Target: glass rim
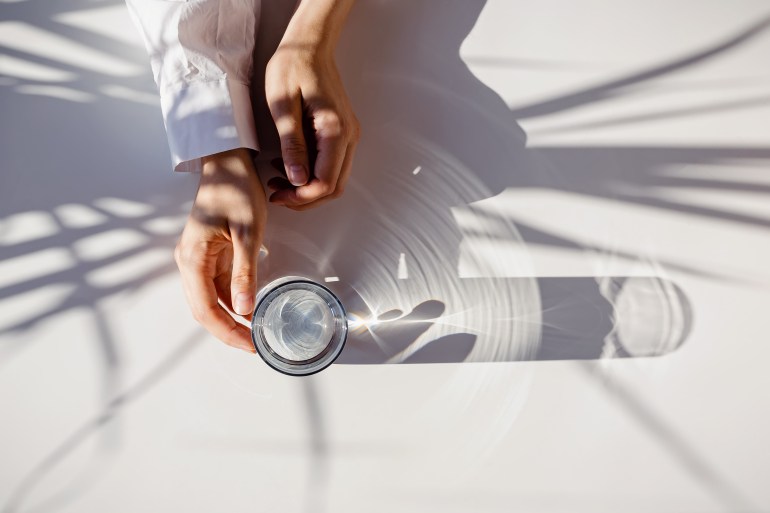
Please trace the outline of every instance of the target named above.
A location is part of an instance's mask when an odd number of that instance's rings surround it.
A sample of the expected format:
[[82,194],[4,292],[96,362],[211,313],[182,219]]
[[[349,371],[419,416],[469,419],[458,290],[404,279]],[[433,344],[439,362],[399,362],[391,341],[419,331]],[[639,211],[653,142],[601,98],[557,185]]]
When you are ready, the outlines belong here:
[[[258,355],[272,368],[284,374],[296,376],[304,376],[313,374],[325,369],[334,362],[346,344],[348,329],[347,314],[344,306],[336,295],[324,285],[307,278],[295,276],[291,276],[275,280],[263,287],[257,297],[257,304],[251,321],[251,339]],[[307,360],[290,360],[279,355],[266,340],[263,321],[265,312],[272,301],[289,290],[303,289],[318,296],[329,308],[335,323],[333,335],[322,351]]]

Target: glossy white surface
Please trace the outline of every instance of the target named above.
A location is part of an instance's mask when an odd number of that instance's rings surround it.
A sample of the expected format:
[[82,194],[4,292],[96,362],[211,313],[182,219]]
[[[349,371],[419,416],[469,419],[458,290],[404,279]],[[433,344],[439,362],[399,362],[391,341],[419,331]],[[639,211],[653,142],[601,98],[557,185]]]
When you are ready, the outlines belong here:
[[[340,202],[309,217],[273,209],[263,279],[302,271],[333,287],[353,287],[375,313],[417,320],[399,327],[376,326],[384,342],[377,353],[367,335],[345,348],[340,363],[309,379],[291,378],[216,342],[195,325],[186,307],[171,253],[195,192],[196,176],[173,174],[146,57],[120,2],[0,2],[0,408],[0,511],[126,512],[143,511],[330,511],[734,512],[770,510],[770,387],[768,330],[770,238],[770,8],[766,1],[520,1],[358,0],[337,54],[364,131],[354,182]],[[264,18],[278,26],[286,11],[271,3]]]

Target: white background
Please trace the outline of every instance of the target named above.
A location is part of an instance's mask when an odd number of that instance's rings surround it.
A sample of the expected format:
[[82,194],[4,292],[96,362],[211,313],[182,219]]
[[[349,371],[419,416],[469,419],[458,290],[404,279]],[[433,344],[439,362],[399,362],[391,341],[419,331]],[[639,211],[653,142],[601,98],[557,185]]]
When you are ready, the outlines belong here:
[[[697,512],[770,511],[769,315],[770,255],[770,5],[765,1],[395,1],[359,0],[338,49],[340,66],[364,130],[352,196],[381,177],[387,158],[395,180],[435,176],[453,186],[441,164],[473,176],[511,177],[466,200],[479,211],[495,212],[519,230],[495,239],[455,202],[451,211],[463,238],[444,278],[491,276],[534,280],[544,277],[656,276],[679,289],[688,323],[680,347],[659,356],[526,361],[364,365],[338,364],[307,380],[281,376],[256,359],[225,347],[196,326],[186,307],[171,252],[194,195],[197,177],[172,173],[148,62],[122,2],[78,0],[3,0],[0,14],[0,511],[132,512],[137,511],[366,511]],[[623,329],[659,336],[673,326],[656,317],[640,322],[632,304]],[[308,221],[270,210],[272,229],[302,232]],[[387,154],[384,135],[426,142],[411,153]],[[330,211],[364,219],[368,213],[349,210],[353,196]],[[360,248],[343,238],[340,243],[352,261]],[[527,338],[536,346],[543,331],[536,326]],[[268,4],[264,20],[281,18]],[[425,197],[428,213],[438,200]],[[349,267],[335,267],[343,281]]]

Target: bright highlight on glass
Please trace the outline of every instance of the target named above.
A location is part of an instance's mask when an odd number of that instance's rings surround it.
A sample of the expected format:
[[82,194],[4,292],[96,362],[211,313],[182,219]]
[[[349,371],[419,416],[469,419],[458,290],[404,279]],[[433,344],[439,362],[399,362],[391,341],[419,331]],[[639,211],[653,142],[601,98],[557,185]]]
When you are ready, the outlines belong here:
[[257,305],[252,322],[252,340],[258,353],[268,365],[281,372],[292,375],[308,375],[321,371],[332,363],[343,349],[348,329],[345,309],[335,295],[325,287],[305,278],[297,277],[287,277],[273,282],[266,286],[257,297]]

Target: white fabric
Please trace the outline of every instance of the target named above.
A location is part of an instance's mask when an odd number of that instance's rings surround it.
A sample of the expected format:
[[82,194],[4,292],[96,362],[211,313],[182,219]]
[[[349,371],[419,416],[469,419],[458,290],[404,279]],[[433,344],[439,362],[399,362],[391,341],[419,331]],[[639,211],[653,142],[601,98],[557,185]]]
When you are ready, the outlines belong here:
[[260,0],[126,0],[132,19],[141,32],[149,55],[154,76],[161,98],[161,106],[174,170],[180,171],[200,171],[200,157],[235,148],[259,150],[250,96],[250,86],[253,64],[253,53],[260,12]]

